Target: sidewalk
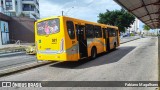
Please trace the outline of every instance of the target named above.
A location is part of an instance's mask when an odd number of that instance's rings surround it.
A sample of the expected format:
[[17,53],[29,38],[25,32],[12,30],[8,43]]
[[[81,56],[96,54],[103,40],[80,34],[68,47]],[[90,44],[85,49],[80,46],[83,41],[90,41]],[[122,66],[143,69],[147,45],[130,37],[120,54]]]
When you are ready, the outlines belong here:
[[23,44],[18,45],[20,44],[10,44],[4,45],[0,45],[0,50],[6,48],[19,47],[23,47],[34,44],[32,43],[21,43]]
[[0,56],[3,56],[3,54],[8,54],[20,52],[24,52],[27,45],[22,45],[12,44],[8,44],[6,45],[0,45]]
[[32,44],[28,43],[25,43],[27,44],[19,44],[21,45],[15,44],[10,44],[4,45],[0,45],[0,58],[2,56],[6,56],[16,54],[26,53],[24,52],[26,47]]
[[131,36],[129,37],[124,37],[120,39],[120,44],[126,43],[131,41],[136,40],[142,38],[139,36]]

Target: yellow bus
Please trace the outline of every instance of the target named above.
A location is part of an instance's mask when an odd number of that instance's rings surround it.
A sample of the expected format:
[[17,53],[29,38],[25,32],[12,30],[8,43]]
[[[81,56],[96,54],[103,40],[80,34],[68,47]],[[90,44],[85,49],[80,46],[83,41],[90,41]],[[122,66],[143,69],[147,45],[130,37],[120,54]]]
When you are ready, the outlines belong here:
[[93,59],[95,59],[97,55],[97,54],[110,51],[112,49],[114,49],[120,45],[119,32],[118,28],[119,27],[102,24],[86,21],[64,16],[56,16],[54,17],[46,18],[39,20],[35,23],[35,41],[37,49],[37,58],[38,60],[57,61],[77,61],[81,59],[90,57]]

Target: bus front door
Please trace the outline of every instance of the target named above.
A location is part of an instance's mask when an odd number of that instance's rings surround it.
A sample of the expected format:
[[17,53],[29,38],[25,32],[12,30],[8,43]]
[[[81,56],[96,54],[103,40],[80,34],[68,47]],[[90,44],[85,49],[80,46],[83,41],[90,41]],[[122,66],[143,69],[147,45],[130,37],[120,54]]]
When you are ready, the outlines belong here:
[[117,37],[117,45],[119,45],[120,41],[119,43],[119,39],[120,35],[119,37],[119,31],[117,29],[116,33]]
[[79,50],[80,58],[88,57],[87,43],[87,41],[85,33],[85,29],[83,25],[76,25],[76,29],[77,39],[79,43]]

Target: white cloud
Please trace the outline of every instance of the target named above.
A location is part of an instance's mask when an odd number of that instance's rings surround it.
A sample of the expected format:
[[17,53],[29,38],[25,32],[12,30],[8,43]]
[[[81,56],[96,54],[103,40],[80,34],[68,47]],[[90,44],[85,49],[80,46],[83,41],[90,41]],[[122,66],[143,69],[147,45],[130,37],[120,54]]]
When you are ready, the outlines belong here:
[[[83,19],[88,21],[92,21],[96,22],[98,19],[98,17],[97,17],[99,13],[105,12],[107,8],[108,9],[111,10],[120,9],[120,6],[116,4],[113,0],[58,0],[60,1],[56,0],[40,0],[40,12],[41,18],[52,16],[62,15],[61,14],[62,10],[63,10],[65,15],[70,16],[76,18]],[[72,8],[73,7],[75,8]]]

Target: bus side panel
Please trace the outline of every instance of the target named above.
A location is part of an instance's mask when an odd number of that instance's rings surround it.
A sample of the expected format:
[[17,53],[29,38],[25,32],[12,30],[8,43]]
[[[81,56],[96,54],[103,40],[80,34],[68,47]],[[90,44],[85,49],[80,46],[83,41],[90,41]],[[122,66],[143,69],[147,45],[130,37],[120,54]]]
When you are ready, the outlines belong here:
[[95,46],[97,50],[97,54],[104,52],[104,42],[103,38],[96,38],[92,39],[87,39],[88,43],[88,57],[92,56],[91,55],[91,51],[94,46]]
[[88,52],[88,57],[92,56],[91,55],[91,50],[94,45],[95,47],[95,43],[93,38],[91,39],[90,37],[88,40],[87,38],[87,42]]
[[100,41],[99,45],[100,44],[99,46],[100,50],[99,48],[98,53],[103,53],[104,51],[104,47],[105,43],[103,39],[103,37],[99,39]]
[[118,29],[117,32],[117,47],[120,46],[120,34]]
[[78,55],[79,57],[78,48],[79,46],[77,41],[76,34],[74,39],[70,39],[67,28],[67,26],[66,22],[68,21],[72,21],[74,24],[74,32],[76,32],[75,29],[75,24],[74,19],[69,19],[71,18],[64,17],[63,21],[64,19],[64,28],[65,38],[66,44],[65,42],[66,47],[66,51],[67,61],[78,61],[79,60]]
[[115,37],[109,37],[110,41],[110,49],[113,49],[114,47]]
[[97,49],[97,54],[104,52],[104,43],[103,38],[96,38],[94,41],[95,45]]

